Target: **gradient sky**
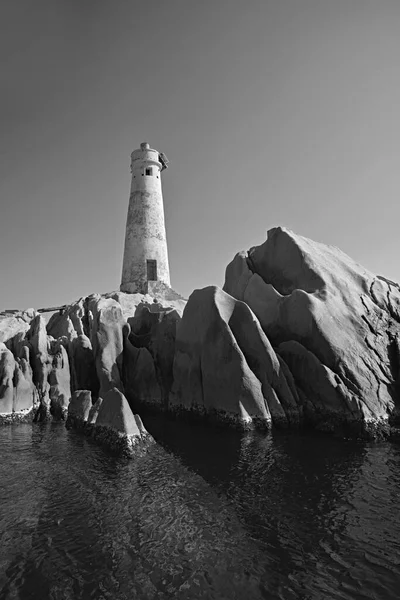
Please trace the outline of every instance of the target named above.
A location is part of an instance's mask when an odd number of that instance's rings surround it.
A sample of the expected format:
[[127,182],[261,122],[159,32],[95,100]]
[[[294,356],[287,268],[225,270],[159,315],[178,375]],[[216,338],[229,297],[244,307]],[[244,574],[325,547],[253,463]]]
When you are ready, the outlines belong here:
[[170,168],[162,174],[172,286],[187,297],[194,288],[223,283],[225,267],[237,251],[262,243],[269,228],[282,224],[305,236],[337,246],[372,271],[399,281],[400,149],[400,0],[177,0],[142,2],[131,0],[2,0],[0,6],[0,202],[0,309],[38,307],[68,303],[84,295],[119,289],[130,182],[130,152],[145,140],[168,156]]

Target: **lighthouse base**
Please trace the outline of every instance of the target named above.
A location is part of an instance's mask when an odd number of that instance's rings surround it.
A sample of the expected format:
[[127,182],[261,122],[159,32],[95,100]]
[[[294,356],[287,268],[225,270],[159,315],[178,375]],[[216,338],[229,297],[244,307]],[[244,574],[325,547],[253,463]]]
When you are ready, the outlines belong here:
[[182,296],[165,283],[161,281],[148,281],[139,286],[135,282],[129,283],[122,283],[119,291],[132,294],[140,293],[141,294],[147,294],[155,298],[161,298],[172,301],[184,299]]

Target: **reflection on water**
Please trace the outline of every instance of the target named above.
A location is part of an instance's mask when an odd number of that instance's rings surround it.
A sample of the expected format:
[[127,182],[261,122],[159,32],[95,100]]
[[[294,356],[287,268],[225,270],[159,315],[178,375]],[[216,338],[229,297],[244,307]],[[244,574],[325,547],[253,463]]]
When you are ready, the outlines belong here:
[[0,599],[168,599],[331,599],[398,599],[400,568],[400,448],[388,444],[372,445],[299,435],[241,434],[147,417],[144,424],[158,441],[144,457],[131,461],[115,458],[87,439],[58,425],[21,425],[0,428]]

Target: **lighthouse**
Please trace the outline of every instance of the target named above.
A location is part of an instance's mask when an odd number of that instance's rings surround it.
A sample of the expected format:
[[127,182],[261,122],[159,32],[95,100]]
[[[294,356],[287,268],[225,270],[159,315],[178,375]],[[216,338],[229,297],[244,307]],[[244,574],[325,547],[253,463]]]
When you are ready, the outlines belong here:
[[131,166],[132,180],[127,219],[121,284],[120,288],[122,292],[147,294],[154,292],[161,287],[170,287],[170,278],[161,179],[161,172],[167,168],[168,161],[163,153],[151,148],[147,142],[140,144],[140,149],[134,150],[131,155]]

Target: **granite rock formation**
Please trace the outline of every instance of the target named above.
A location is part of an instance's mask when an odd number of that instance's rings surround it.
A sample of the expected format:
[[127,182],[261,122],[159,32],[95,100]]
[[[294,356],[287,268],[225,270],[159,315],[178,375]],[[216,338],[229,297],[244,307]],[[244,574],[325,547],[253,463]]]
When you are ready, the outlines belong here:
[[257,319],[248,306],[215,286],[192,292],[177,332],[174,366],[174,381],[170,402],[170,409],[216,416],[219,419],[230,421],[247,426],[257,424],[268,427],[272,421],[278,424],[299,423],[297,391],[287,382],[291,374],[284,370],[267,337],[261,328]]
[[[239,252],[227,267],[223,289],[211,287],[193,291],[186,305],[183,299],[116,292],[82,298],[53,315],[47,325],[42,316],[32,310],[17,314],[0,316],[0,420],[8,422],[15,416],[29,414],[36,420],[56,418],[82,419],[88,429],[102,426],[103,417],[111,424],[113,411],[126,416],[125,423],[140,425],[132,414],[143,407],[204,418],[214,418],[243,427],[296,427],[303,425],[343,435],[389,435],[400,423],[400,288],[398,284],[370,273],[337,248],[315,242],[283,228],[269,230],[266,242],[245,252]],[[77,406],[81,406],[83,417],[73,416]]]
[[[87,390],[93,404],[89,420],[94,424],[103,401],[110,390],[116,389],[127,397],[131,405],[144,404],[159,406],[165,403],[172,383],[172,371],[174,340],[176,323],[180,318],[185,302],[180,296],[169,301],[164,298],[155,299],[147,295],[116,292],[104,296],[94,295],[81,299],[53,314],[47,325],[43,316],[33,311],[0,318],[0,333],[5,343],[0,343],[0,422],[10,422],[29,412],[35,421],[66,418],[71,397],[77,402],[73,392]],[[136,332],[131,333],[131,322]]]
[[14,387],[13,382],[15,367],[15,360],[11,351],[2,343],[0,343],[0,413],[13,413],[13,407]]
[[130,457],[145,449],[148,443],[154,441],[144,427],[140,417],[133,413],[124,395],[116,388],[112,388],[105,395],[104,400],[99,398],[94,406],[92,405],[91,394],[89,390],[81,390],[74,392],[68,410],[67,427],[82,430],[87,435],[92,436],[95,441],[111,450],[119,455]]
[[226,292],[249,306],[280,357],[284,360],[293,375],[300,400],[299,407],[306,422],[325,430],[351,429],[384,430],[389,423],[397,424],[399,411],[399,385],[400,287],[395,283],[372,274],[337,248],[318,243],[295,234],[289,230],[279,227],[269,231],[267,239],[263,244],[238,254],[227,267],[224,288]]

